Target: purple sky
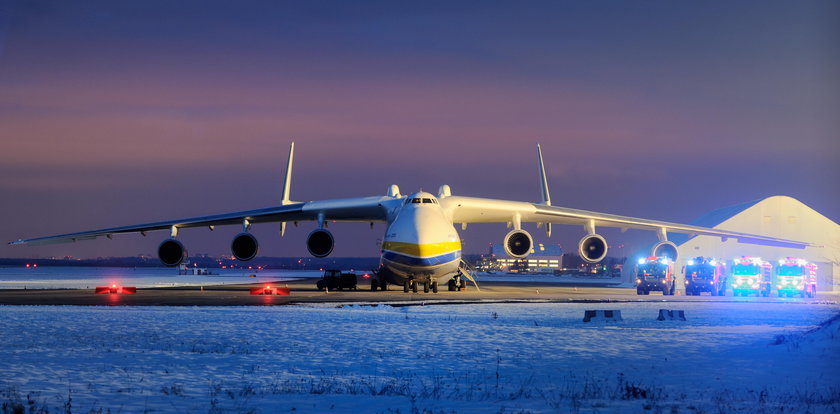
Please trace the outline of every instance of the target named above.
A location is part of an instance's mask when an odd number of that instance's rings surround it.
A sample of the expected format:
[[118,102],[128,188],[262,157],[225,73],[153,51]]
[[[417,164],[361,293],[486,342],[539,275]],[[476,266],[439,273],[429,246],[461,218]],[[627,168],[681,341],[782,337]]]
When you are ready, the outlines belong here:
[[[275,205],[278,201],[289,141],[298,142],[292,199],[307,200],[382,194],[394,182],[406,193],[449,183],[456,194],[538,201],[535,142],[543,145],[554,204],[641,217],[687,222],[714,208],[779,194],[794,196],[835,221],[840,221],[840,48],[840,5],[836,2],[528,2],[524,3],[376,2],[221,2],[207,1],[81,2],[10,0],[0,5],[0,241]],[[155,232],[145,239],[139,236],[44,247],[0,247],[1,257],[68,255],[88,257],[153,253],[165,234]],[[335,225],[337,256],[374,256],[383,226]],[[313,225],[307,224],[279,239],[276,225],[255,225],[264,256],[304,256],[304,238]],[[199,229],[181,232],[191,253],[227,253],[235,227],[213,233]],[[501,242],[505,225],[473,225],[463,234],[466,252],[483,252],[488,242]],[[582,229],[559,226],[552,240],[571,250],[582,235]],[[637,237],[604,232],[613,245]]]

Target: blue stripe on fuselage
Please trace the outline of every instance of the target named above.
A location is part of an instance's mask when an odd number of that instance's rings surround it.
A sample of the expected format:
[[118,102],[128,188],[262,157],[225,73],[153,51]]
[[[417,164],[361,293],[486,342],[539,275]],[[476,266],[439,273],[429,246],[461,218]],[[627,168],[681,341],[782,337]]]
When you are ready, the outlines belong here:
[[461,258],[461,251],[459,250],[436,256],[423,258],[410,256],[386,250],[382,252],[382,257],[386,260],[397,263],[410,266],[435,266],[445,264]]

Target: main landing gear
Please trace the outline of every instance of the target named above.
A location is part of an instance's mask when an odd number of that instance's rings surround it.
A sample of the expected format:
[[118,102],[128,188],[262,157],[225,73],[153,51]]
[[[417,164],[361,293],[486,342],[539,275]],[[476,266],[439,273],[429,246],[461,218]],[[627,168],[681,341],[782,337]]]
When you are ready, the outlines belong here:
[[388,290],[386,280],[382,279],[380,280],[376,279],[372,279],[370,287],[371,291],[376,291],[378,287],[380,290],[384,291]]
[[406,294],[410,291],[414,293],[417,293],[419,289],[418,285],[422,284],[422,288],[424,293],[429,293],[430,291],[434,293],[438,293],[438,281],[427,281],[419,282],[415,279],[412,279],[404,281],[403,286],[403,290]]
[[448,285],[448,290],[451,291],[462,291],[466,289],[466,281],[459,276],[457,276],[449,280]]

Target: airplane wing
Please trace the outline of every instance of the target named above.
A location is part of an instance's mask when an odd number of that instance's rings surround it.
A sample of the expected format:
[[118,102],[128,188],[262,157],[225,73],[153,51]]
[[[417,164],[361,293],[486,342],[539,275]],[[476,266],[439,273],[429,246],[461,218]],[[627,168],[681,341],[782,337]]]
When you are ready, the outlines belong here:
[[308,221],[317,221],[321,222],[336,221],[381,222],[386,220],[390,205],[400,198],[390,196],[368,197],[292,203],[279,206],[214,215],[156,222],[73,233],[13,241],[8,244],[17,245],[41,245],[73,242],[81,240],[88,240],[103,236],[110,237],[115,234],[138,233],[145,235],[146,232],[158,230],[169,230],[175,232],[180,228],[211,227],[219,225],[247,225],[253,223]]
[[592,233],[597,226],[625,229],[636,229],[657,231],[664,235],[669,232],[699,235],[717,236],[724,239],[732,238],[741,243],[760,244],[792,248],[819,247],[811,243],[698,226],[638,218],[534,203],[456,196],[449,196],[440,201],[453,223],[511,223],[515,226],[519,223],[526,222],[552,224],[580,225]]

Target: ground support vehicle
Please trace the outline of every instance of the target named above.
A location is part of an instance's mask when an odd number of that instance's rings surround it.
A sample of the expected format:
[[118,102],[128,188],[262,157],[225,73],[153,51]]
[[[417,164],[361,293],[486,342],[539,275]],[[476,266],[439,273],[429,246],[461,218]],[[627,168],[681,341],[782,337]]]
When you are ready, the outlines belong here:
[[686,295],[699,295],[703,292],[709,292],[711,296],[725,296],[726,290],[726,283],[725,268],[723,264],[711,258],[705,257],[695,257],[687,262],[685,269],[685,289]]
[[321,279],[316,282],[316,285],[319,290],[340,290],[344,289],[353,290],[357,290],[357,282],[358,280],[356,274],[351,272],[347,272],[343,273],[339,270],[330,269],[325,271]]
[[779,297],[785,296],[790,297],[797,295],[804,297],[816,297],[816,274],[817,266],[814,264],[802,259],[788,257],[779,260],[774,270],[774,281]]
[[675,288],[673,269],[673,263],[668,257],[656,257],[652,256],[639,260],[637,268],[636,286],[638,295],[647,295],[652,291],[660,291],[665,295],[673,295]]
[[771,264],[758,257],[741,257],[733,259],[733,264],[731,268],[731,273],[733,296],[748,296],[754,294],[757,296],[769,296],[771,291]]

